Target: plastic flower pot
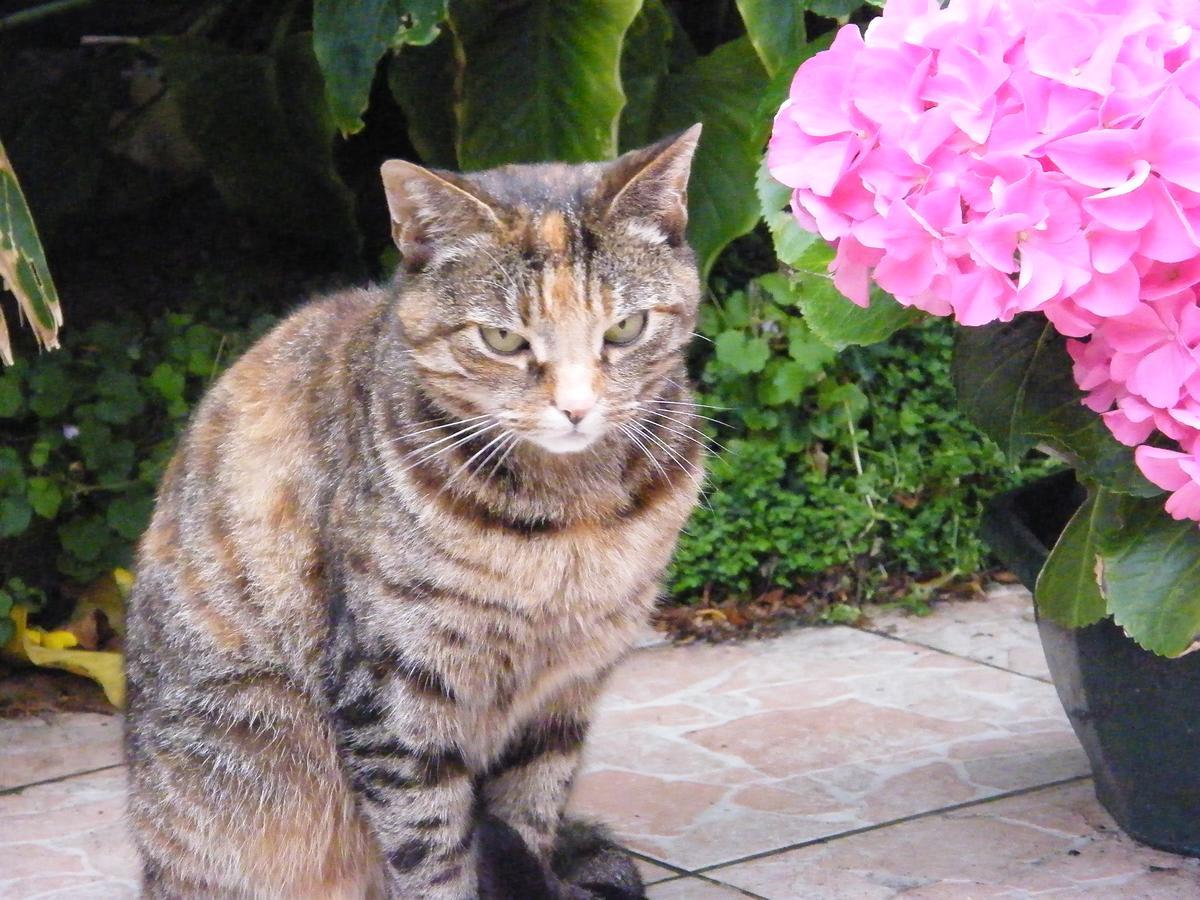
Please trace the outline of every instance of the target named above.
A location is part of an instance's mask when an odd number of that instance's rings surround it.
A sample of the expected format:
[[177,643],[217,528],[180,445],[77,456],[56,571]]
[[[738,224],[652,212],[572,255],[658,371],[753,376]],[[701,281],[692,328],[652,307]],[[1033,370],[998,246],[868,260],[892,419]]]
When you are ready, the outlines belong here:
[[[1097,798],[1128,835],[1152,847],[1190,856],[1200,856],[1200,652],[1169,660],[1142,649],[1108,618],[1084,628],[1068,629],[1039,616],[1039,632],[1053,681],[1068,718],[1090,761]],[[1086,493],[1069,470],[995,497],[984,515],[983,536],[993,551],[1031,591],[1052,546]]]

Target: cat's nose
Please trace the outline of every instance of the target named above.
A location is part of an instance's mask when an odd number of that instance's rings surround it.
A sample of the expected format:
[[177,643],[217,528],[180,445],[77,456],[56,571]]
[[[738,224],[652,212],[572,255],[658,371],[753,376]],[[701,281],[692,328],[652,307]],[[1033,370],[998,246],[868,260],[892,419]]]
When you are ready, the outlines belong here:
[[562,411],[569,421],[574,425],[578,425],[585,417],[587,413],[587,410],[564,410]]
[[574,425],[578,425],[597,403],[597,396],[592,383],[592,373],[581,366],[565,367],[559,372],[554,392],[554,405]]
[[587,396],[581,395],[567,398],[565,402],[556,398],[556,406],[573,425],[578,425],[594,407],[596,399],[594,393]]

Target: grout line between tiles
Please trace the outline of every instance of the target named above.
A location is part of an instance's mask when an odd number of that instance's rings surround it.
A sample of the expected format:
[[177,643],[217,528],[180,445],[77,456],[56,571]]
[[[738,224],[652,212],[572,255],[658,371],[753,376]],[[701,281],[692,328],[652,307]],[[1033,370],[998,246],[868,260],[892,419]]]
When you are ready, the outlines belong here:
[[715,878],[706,876],[695,872],[692,877],[728,889],[732,890],[756,900],[770,900],[762,895],[754,893],[748,890],[719,880]]
[[859,631],[875,635],[889,640],[920,647],[948,656],[988,667],[1045,684],[1053,684],[1051,679],[1029,674],[980,659],[946,650],[921,641],[902,637],[869,627],[849,626]]
[[635,858],[667,870],[675,874],[669,877],[661,880],[672,880],[677,876],[693,876],[695,873],[687,869],[658,859],[627,847],[623,847],[626,853]]
[[851,837],[947,813],[955,812],[1048,789],[1090,780],[1092,775],[1080,775],[1019,789],[926,811],[862,827],[799,842],[773,849],[754,853],[730,860],[699,867],[692,873],[697,876],[719,869],[803,848],[832,842],[844,838]]
[[62,775],[8,788],[0,789],[0,798],[20,793],[31,788],[54,783],[123,767],[125,763],[118,763],[91,769]]

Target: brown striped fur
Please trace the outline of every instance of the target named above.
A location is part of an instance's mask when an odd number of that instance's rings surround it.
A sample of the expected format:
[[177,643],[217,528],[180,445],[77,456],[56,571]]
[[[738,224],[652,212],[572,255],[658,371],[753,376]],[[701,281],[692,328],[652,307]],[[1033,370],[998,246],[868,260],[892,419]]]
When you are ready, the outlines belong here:
[[[305,305],[247,353],[208,393],[165,475],[151,526],[141,543],[128,627],[130,823],[143,858],[146,896],[248,898],[598,896],[567,873],[586,871],[594,888],[613,859],[620,871],[603,896],[640,896],[629,862],[605,842],[587,866],[551,864],[564,805],[598,690],[645,622],[677,535],[696,499],[703,457],[681,355],[693,326],[700,285],[684,238],[686,177],[699,129],[608,164],[517,166],[462,177],[389,162],[383,171],[404,270],[389,288],[346,291]],[[605,329],[642,312],[649,314],[642,337],[623,347],[604,340]],[[505,329],[526,337],[529,347],[509,356],[490,349],[479,326]],[[523,867],[487,841],[524,846],[533,862]],[[541,886],[504,883],[533,871]]]

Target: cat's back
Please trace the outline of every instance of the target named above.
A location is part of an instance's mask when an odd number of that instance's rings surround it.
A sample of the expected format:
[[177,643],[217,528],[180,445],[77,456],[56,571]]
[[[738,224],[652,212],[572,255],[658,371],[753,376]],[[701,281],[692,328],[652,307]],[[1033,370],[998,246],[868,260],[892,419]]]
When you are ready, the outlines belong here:
[[255,344],[213,385],[199,407],[163,477],[153,519],[139,547],[132,617],[174,629],[180,639],[193,639],[232,656],[270,652],[297,634],[315,643],[321,631],[320,612],[313,600],[324,576],[318,540],[322,502],[337,466],[337,449],[359,404],[355,371],[369,356],[373,325],[385,302],[384,291],[355,289],[320,298],[301,307]]

